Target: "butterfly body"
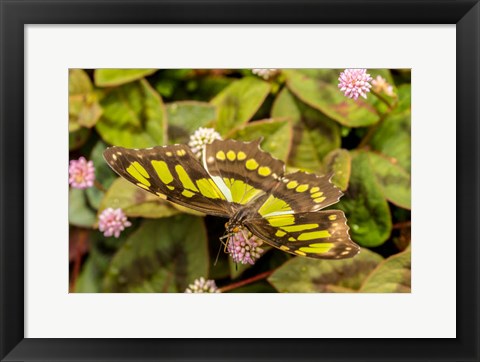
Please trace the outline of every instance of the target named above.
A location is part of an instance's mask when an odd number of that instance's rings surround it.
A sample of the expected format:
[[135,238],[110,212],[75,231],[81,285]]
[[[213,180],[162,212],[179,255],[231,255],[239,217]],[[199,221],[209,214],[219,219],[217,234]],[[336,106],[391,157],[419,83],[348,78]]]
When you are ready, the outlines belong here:
[[260,140],[249,142],[230,140],[216,140],[205,148],[200,162],[186,145],[160,146],[141,150],[112,147],[105,151],[104,157],[114,171],[134,184],[164,199],[207,214],[228,218],[227,235],[246,230],[274,247],[291,254],[323,259],[341,259],[355,256],[359,251],[359,247],[350,240],[345,216],[341,210],[321,210],[337,202],[343,193],[330,182],[330,176],[319,176],[303,172],[285,173],[285,166],[283,162],[274,158],[268,153],[261,150],[259,146]]

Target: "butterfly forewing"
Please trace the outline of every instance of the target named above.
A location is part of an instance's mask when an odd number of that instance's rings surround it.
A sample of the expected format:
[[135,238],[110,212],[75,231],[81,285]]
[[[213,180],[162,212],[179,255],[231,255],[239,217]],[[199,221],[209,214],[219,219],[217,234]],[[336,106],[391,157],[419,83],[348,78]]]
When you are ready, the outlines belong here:
[[305,213],[280,215],[264,218],[254,218],[250,219],[245,223],[248,229],[254,234],[266,242],[282,250],[293,254],[315,258],[326,259],[337,259],[348,258],[356,255],[359,251],[359,247],[354,243],[350,239],[344,213],[338,210],[326,210],[313,213]]
[[[338,202],[343,193],[330,182],[330,176],[319,176],[300,171],[297,172],[288,174],[283,177],[275,189],[270,190],[272,197],[283,200],[291,208],[291,213],[314,212]],[[268,212],[276,212],[268,208]],[[268,216],[265,213],[261,216]],[[286,210],[277,210],[280,211],[288,211]]]
[[280,178],[284,172],[284,163],[272,157],[269,153],[262,151],[259,147],[260,140],[249,142],[244,142],[232,140],[227,140],[223,141],[217,140],[207,146],[203,158],[204,165],[210,175],[224,192],[227,198],[227,200],[235,204],[237,209],[242,206],[250,203],[269,190],[276,187]]
[[108,148],[104,153],[104,158],[114,171],[137,186],[162,198],[192,209],[209,214],[218,216],[229,217],[233,215],[231,206],[224,195],[186,145],[173,145],[139,150],[116,147]]

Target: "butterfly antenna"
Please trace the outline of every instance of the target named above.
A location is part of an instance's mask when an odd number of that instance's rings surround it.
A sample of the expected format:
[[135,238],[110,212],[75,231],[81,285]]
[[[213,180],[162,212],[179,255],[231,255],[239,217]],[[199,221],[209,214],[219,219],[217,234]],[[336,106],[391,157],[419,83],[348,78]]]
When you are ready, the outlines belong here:
[[214,264],[215,267],[217,263],[219,258],[220,252],[222,248],[222,245],[225,246],[225,242],[223,241],[224,239],[229,237],[229,235],[226,231],[223,236],[219,238],[219,239],[221,243],[219,246],[219,247],[216,258]]
[[222,244],[220,244],[219,247],[216,258],[214,264],[214,266],[216,266],[219,258],[220,252],[222,248]]

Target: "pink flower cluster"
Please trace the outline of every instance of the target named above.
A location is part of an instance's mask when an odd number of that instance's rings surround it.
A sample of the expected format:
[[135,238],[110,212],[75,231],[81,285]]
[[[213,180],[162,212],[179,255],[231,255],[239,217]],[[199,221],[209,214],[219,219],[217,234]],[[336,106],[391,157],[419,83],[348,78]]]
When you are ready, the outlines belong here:
[[338,79],[340,91],[344,92],[344,95],[355,100],[357,100],[359,96],[361,96],[366,99],[368,91],[370,92],[371,85],[369,82],[373,79],[367,72],[366,74],[366,69],[345,69],[345,71],[341,73]]
[[206,280],[206,279],[202,277],[200,278],[195,280],[194,283],[190,284],[185,291],[185,293],[220,293],[220,291],[216,285],[215,281],[213,280]]
[[241,230],[235,234],[229,238],[227,250],[232,257],[233,261],[237,263],[245,264],[249,264],[253,265],[261,256],[264,251],[260,246],[264,243],[260,240],[253,236],[248,239],[245,238]]
[[93,186],[95,178],[95,169],[92,161],[88,161],[83,157],[81,157],[77,160],[71,160],[69,166],[69,184],[74,188],[81,189],[85,189]]
[[98,223],[99,229],[103,233],[105,237],[115,236],[115,239],[119,237],[121,232],[127,227],[131,226],[131,224],[124,213],[121,208],[115,209],[111,208],[107,208],[100,214]]
[[388,83],[386,79],[379,75],[377,75],[376,80],[375,78],[372,82],[373,90],[378,93],[382,93],[383,92],[389,96],[393,97],[395,95],[393,91],[393,86]]

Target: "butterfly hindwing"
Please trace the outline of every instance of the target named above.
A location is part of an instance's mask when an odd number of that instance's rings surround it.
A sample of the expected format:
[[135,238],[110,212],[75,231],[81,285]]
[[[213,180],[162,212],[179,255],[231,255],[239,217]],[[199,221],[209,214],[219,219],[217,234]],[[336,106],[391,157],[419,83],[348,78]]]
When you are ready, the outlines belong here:
[[120,147],[110,147],[104,153],[104,157],[112,169],[121,176],[139,187],[167,200],[198,211],[217,216],[230,217],[232,213],[230,204],[191,151],[187,145],[173,145],[139,150]]
[[259,218],[249,219],[245,224],[248,229],[255,235],[271,245],[284,251],[292,254],[322,259],[340,259],[352,257],[359,252],[359,247],[351,241],[348,232],[349,228],[346,223],[346,219],[344,213],[338,210],[326,210],[324,211],[280,215],[264,218]]

